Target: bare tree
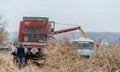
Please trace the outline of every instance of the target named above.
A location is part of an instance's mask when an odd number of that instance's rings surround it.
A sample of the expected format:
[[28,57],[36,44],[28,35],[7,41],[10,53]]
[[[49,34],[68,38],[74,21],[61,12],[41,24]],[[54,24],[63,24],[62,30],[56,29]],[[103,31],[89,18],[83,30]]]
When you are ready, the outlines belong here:
[[2,21],[3,16],[0,16],[0,45],[5,45],[7,43],[8,39],[8,33],[5,29],[7,25],[7,22],[6,21]]

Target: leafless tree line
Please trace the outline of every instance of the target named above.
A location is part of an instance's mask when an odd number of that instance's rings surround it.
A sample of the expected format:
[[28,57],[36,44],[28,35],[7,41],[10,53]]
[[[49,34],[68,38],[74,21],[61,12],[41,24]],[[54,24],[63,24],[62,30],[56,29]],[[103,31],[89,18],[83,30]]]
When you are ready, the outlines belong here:
[[4,21],[2,20],[3,16],[0,16],[0,45],[5,45],[7,43],[8,39],[8,33],[5,28],[6,28],[7,24],[7,21]]

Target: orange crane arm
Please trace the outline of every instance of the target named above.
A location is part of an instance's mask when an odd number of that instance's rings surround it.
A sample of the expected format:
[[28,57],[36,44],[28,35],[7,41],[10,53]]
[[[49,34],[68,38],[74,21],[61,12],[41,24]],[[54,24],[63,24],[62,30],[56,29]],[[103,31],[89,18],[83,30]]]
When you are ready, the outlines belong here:
[[82,34],[84,38],[88,38],[86,34],[81,28],[82,27],[72,27],[74,28],[62,29],[64,30],[55,31],[54,34],[58,34],[67,32],[75,30],[80,30],[80,31]]

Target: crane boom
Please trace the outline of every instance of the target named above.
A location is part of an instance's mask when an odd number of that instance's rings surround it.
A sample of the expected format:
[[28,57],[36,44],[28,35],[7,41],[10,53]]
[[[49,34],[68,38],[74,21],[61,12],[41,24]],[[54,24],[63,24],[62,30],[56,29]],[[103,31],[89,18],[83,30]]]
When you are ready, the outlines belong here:
[[82,34],[84,38],[88,38],[86,34],[81,28],[82,27],[74,27],[72,28],[64,29],[57,31],[54,32],[54,34],[58,34],[67,32],[76,30],[80,30],[80,31]]

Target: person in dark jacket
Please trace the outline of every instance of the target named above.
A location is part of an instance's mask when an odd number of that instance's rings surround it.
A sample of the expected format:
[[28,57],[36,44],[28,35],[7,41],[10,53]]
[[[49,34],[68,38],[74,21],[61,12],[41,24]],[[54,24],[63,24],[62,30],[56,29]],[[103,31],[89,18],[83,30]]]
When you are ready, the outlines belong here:
[[25,49],[21,43],[17,49],[16,56],[17,54],[18,61],[18,65],[19,69],[24,68],[25,64]]

